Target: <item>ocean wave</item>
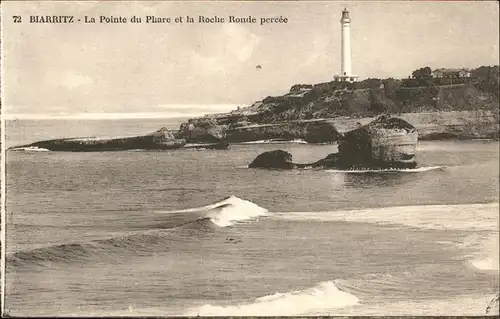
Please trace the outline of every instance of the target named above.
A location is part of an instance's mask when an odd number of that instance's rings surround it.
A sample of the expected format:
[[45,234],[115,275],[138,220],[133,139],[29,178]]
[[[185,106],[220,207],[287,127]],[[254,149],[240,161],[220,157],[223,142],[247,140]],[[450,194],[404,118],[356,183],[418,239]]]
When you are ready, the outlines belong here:
[[476,268],[480,270],[491,270],[498,271],[499,269],[499,260],[498,256],[494,257],[488,257],[484,259],[472,260],[472,265]]
[[232,195],[216,203],[200,207],[186,209],[182,210],[166,211],[163,213],[189,213],[200,212],[204,213],[204,217],[211,218],[212,222],[221,227],[231,226],[239,222],[253,220],[257,218],[268,214],[268,210],[259,206],[253,202],[241,199]]
[[189,241],[196,240],[206,240],[202,237],[220,228],[207,218],[188,222],[168,229],[158,229],[147,231],[132,232],[104,239],[89,241],[58,244],[17,252],[7,255],[7,265],[15,267],[19,267],[33,265],[37,266],[52,265],[53,263],[62,264],[108,261],[119,259],[128,254],[135,256],[148,255],[153,251],[158,252],[160,251],[165,252],[173,249],[177,249]]
[[189,309],[187,316],[194,316],[198,315],[203,316],[293,316],[306,314],[312,312],[320,311],[326,313],[331,310],[348,307],[356,305],[359,301],[356,296],[340,290],[336,287],[333,281],[326,281],[308,289],[284,293],[277,293],[261,297],[256,299],[252,302],[226,306],[213,305],[209,304]]
[[95,260],[110,258],[128,253],[136,254],[147,253],[154,249],[168,250],[170,245],[183,244],[187,240],[200,240],[203,236],[220,230],[225,227],[241,223],[250,222],[261,216],[267,215],[267,210],[251,202],[233,196],[229,196],[221,201],[206,206],[176,211],[169,211],[165,213],[186,213],[185,216],[179,215],[164,216],[152,224],[148,224],[150,229],[124,233],[113,237],[85,242],[63,243],[14,253],[7,256],[9,264],[17,266],[28,264],[43,264],[47,262],[67,263],[76,261]]
[[167,239],[162,239],[157,233],[149,233],[145,232],[141,233],[128,234],[104,239],[85,242],[78,242],[58,244],[33,249],[24,251],[20,251],[7,255],[7,264],[10,266],[19,267],[25,265],[36,265],[40,266],[49,263],[66,263],[90,261],[95,261],[107,258],[112,258],[113,255],[119,256],[122,249],[138,252],[144,247],[149,247],[154,243],[160,241],[164,244]]
[[[407,316],[414,317],[426,316],[433,317],[441,316],[446,317],[462,317],[466,316],[475,317],[484,317],[486,308],[493,295],[490,294],[486,295],[470,295],[466,294],[462,296],[444,296],[441,298],[429,299],[425,300],[419,299],[400,301],[389,300],[378,303],[365,304],[361,307],[350,308],[345,311],[341,310],[335,315],[350,316],[371,316],[380,317],[384,316],[395,317],[403,317]],[[311,315],[322,315],[320,314],[308,314]]]
[[354,174],[373,173],[385,173],[398,172],[415,173],[431,171],[436,170],[441,170],[445,168],[444,166],[427,166],[425,167],[420,167],[412,169],[389,169],[373,170],[369,169],[365,170],[343,170],[329,169],[325,170],[326,172],[333,173],[350,173]]
[[469,248],[475,250],[469,257],[469,262],[476,269],[484,271],[498,271],[500,263],[499,252],[499,232],[494,232],[490,234],[482,236],[478,234],[471,235],[465,238],[460,244],[461,248]]
[[337,211],[309,212],[289,212],[273,213],[272,217],[277,218],[290,220],[341,221],[375,223],[373,224],[399,225],[427,229],[481,230],[494,231],[498,230],[499,218],[498,213],[499,205],[498,201],[493,203],[480,204],[444,205],[432,205],[410,206],[390,207]]
[[30,146],[32,147],[24,147],[14,148],[10,150],[12,151],[16,151],[33,152],[50,152],[50,150],[45,148],[41,148],[34,146]]

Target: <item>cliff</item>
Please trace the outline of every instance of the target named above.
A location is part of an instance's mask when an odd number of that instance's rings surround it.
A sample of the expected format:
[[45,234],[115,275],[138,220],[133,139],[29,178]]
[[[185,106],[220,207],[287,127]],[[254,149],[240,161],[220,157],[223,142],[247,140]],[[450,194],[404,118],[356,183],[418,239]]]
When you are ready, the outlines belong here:
[[283,140],[303,140],[309,143],[323,143],[333,141],[337,139],[339,134],[331,122],[320,119],[318,120],[290,121],[272,124],[252,124],[239,127],[231,127],[226,130],[226,140],[230,143],[244,142],[260,140],[282,139]]
[[335,121],[340,118],[357,120],[365,123],[382,114],[395,114],[413,124],[413,114],[426,114],[430,116],[420,118],[417,129],[422,139],[461,138],[498,138],[499,68],[495,67],[481,67],[473,71],[473,77],[453,79],[368,79],[357,83],[331,82],[315,84],[298,84],[291,87],[288,93],[281,96],[267,97],[248,107],[238,109],[228,113],[209,115],[187,121],[197,125],[208,123],[211,128],[217,127],[228,142],[232,143],[271,139],[303,139],[309,142],[332,142],[337,140],[341,129],[335,125]]

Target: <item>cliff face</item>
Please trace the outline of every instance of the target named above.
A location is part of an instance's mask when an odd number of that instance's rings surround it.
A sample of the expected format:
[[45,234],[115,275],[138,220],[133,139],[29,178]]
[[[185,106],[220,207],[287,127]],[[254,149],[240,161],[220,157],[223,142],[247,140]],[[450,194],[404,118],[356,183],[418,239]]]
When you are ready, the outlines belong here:
[[272,124],[250,125],[227,129],[226,134],[226,140],[230,143],[244,142],[261,140],[278,139],[291,140],[300,139],[310,143],[323,143],[333,141],[337,139],[339,134],[335,128],[330,122],[323,120],[313,120],[311,121],[294,121]]
[[489,111],[479,110],[477,111],[460,111],[424,113],[414,113],[402,114],[401,117],[416,126],[419,132],[421,140],[452,139],[475,139],[480,138],[499,139],[499,115],[498,111]]
[[[431,112],[409,113],[397,114],[398,117],[410,123],[416,127],[420,140],[466,139],[487,138],[498,139],[499,133],[499,113],[494,111],[465,111]],[[332,120],[334,127],[341,133],[354,129],[361,124],[366,124],[373,120],[373,117],[361,118],[355,118],[342,117],[333,119]]]
[[[289,92],[281,96],[267,97],[249,107],[239,109],[229,113],[215,115],[191,120],[196,126],[207,123],[225,133],[228,142],[242,142],[277,138],[290,139],[300,138],[310,142],[331,142],[337,139],[339,129],[328,120],[342,117],[357,118],[373,118],[381,114],[396,114],[405,119],[407,113],[447,114],[447,112],[481,112],[488,115],[478,117],[472,113],[464,113],[465,117],[472,116],[468,121],[461,121],[453,126],[447,125],[437,128],[432,132],[420,132],[427,125],[432,126],[432,118],[417,128],[423,138],[457,137],[463,138],[498,137],[498,107],[499,103],[498,88],[498,67],[482,67],[477,69],[476,76],[469,79],[408,79],[404,80],[386,79],[370,79],[356,83],[327,82],[313,85],[301,84],[292,86]],[[454,121],[456,113],[449,113],[450,121]]]

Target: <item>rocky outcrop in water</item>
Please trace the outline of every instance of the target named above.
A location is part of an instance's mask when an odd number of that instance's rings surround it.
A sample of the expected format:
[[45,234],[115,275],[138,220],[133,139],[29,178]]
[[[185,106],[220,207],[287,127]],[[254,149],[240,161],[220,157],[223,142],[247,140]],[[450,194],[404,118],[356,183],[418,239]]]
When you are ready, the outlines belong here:
[[181,139],[185,139],[187,143],[218,143],[225,142],[225,135],[226,127],[218,124],[214,118],[208,117],[198,119],[194,119],[188,122],[181,125],[179,131],[175,135],[176,138]]
[[292,155],[286,151],[280,150],[273,150],[260,154],[249,164],[248,168],[262,168],[285,169],[289,169],[296,168],[297,164],[292,163]]
[[312,163],[293,163],[293,156],[288,152],[281,150],[275,150],[269,151],[259,154],[248,166],[250,168],[283,169],[308,168],[306,167],[317,168],[332,168],[336,167],[336,163],[338,159],[338,154],[334,153],[330,154],[325,158]]
[[26,145],[16,147],[13,149],[28,148],[36,148],[47,149],[51,151],[91,152],[92,151],[115,151],[122,150],[143,149],[147,150],[152,149],[159,150],[178,149],[183,147],[187,142],[183,139],[176,139],[168,129],[163,128],[155,132],[144,135],[128,137],[106,138],[93,137],[75,138],[66,138],[41,141]]
[[268,151],[257,156],[253,162],[249,164],[249,168],[263,168],[288,169],[309,167],[318,168],[335,168],[347,170],[352,169],[377,169],[400,168],[416,168],[416,149],[418,134],[414,126],[403,120],[386,116],[381,116],[367,125],[361,126],[342,135],[339,140],[339,153],[333,153],[318,161],[306,164],[293,163],[291,154],[282,150]]
[[368,124],[353,130],[345,133],[339,140],[338,149],[338,156],[336,166],[342,169],[371,168],[412,168],[416,167],[416,160],[415,160],[418,135],[416,128],[404,120],[397,118],[385,116],[381,116]]
[[26,145],[17,146],[10,149],[44,149],[52,151],[88,152],[97,151],[118,151],[139,149],[146,150],[171,150],[185,148],[208,149],[227,149],[228,144],[217,140],[213,143],[195,144],[187,144],[185,139],[176,138],[167,128],[162,128],[157,131],[149,134],[129,137],[103,138],[94,137],[76,138],[68,138],[40,141]]

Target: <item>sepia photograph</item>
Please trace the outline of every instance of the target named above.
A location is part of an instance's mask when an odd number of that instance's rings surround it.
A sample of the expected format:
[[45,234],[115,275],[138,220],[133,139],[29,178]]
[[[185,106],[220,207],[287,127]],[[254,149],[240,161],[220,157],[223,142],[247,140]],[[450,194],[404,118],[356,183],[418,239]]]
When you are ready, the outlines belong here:
[[5,1],[1,2],[1,122],[2,220],[1,317],[87,317],[362,316],[499,316],[499,159],[499,2],[493,1]]

